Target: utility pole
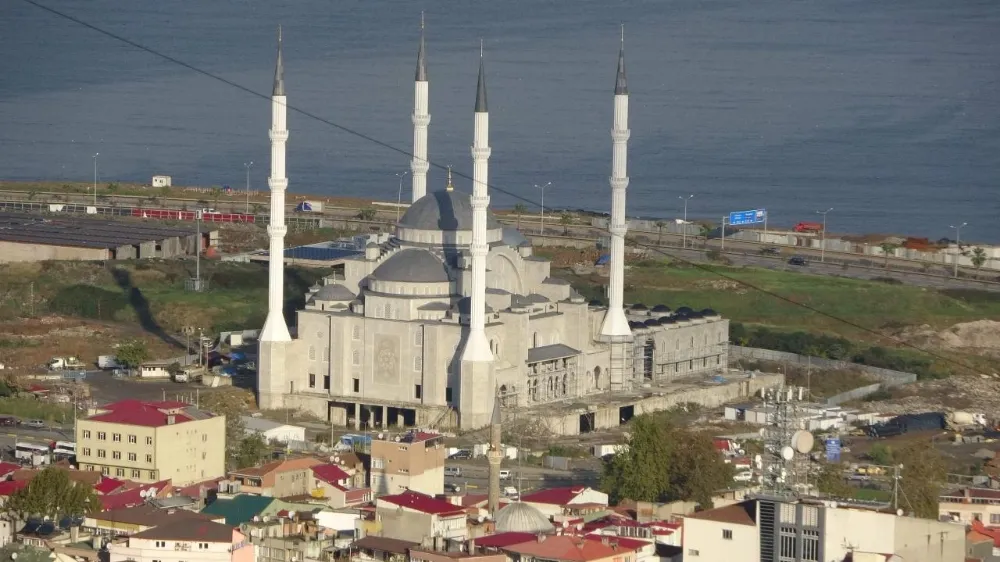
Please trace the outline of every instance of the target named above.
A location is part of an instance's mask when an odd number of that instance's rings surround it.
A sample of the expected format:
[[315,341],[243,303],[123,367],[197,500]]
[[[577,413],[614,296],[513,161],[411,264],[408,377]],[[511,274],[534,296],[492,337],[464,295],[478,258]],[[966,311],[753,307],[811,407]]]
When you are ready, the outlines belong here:
[[410,172],[404,171],[399,173],[395,174],[399,180],[398,192],[397,197],[397,207],[396,220],[397,226],[400,220],[401,200],[401,194],[403,178]]
[[950,226],[950,228],[955,229],[956,233],[956,251],[954,263],[954,277],[958,279],[959,273],[959,262],[961,255],[960,236],[960,232],[962,228],[968,225],[966,221],[957,226]]
[[94,161],[94,181],[93,188],[94,190],[93,201],[95,207],[97,204],[97,191],[98,169],[98,159],[99,153],[95,153],[93,157]]
[[551,185],[552,182],[547,182],[546,184],[542,185],[535,184],[534,187],[541,190],[541,207],[540,230],[540,234],[544,236],[544,221],[545,213],[544,196],[545,188]]
[[246,213],[249,214],[250,208],[249,204],[250,192],[250,168],[254,165],[253,161],[249,161],[251,162],[244,163],[246,170]]
[[834,209],[830,208],[825,211],[816,211],[816,213],[822,215],[823,219],[823,222],[821,238],[821,264],[825,259],[825,241],[827,218],[827,214]]
[[724,215],[722,218],[720,230],[721,230],[721,244],[720,253],[724,253],[725,231],[726,222],[726,218]]
[[201,243],[201,231],[200,229],[203,211],[199,210],[196,214],[196,274],[194,290],[197,292],[201,292],[202,286],[200,275],[200,265]]
[[689,200],[694,197],[694,193],[686,197],[682,196],[678,196],[679,199],[683,200],[684,204],[683,211],[682,240],[682,248],[686,248],[687,217],[687,209]]
[[[29,283],[29,306],[30,316],[34,318],[34,314],[33,281]],[[97,317],[100,317],[99,313]]]
[[898,511],[898,496],[899,488],[900,472],[903,467],[903,464],[893,465],[893,507],[894,511]]

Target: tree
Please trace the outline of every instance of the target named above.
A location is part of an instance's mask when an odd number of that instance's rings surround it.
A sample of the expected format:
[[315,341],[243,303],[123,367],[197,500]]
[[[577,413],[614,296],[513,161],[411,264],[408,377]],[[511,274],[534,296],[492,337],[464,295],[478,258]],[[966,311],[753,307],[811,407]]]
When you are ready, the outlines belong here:
[[868,459],[874,464],[883,466],[893,464],[894,452],[890,447],[881,443],[875,443],[871,448],[867,455]]
[[935,519],[939,516],[938,502],[941,491],[941,483],[946,481],[948,467],[942,454],[935,446],[929,446],[925,443],[915,442],[894,452],[893,461],[901,465],[900,474],[898,503],[901,508],[922,518]]
[[889,242],[882,242],[879,246],[883,253],[885,258],[885,268],[888,269],[889,267],[889,259],[897,248],[900,245]]
[[849,498],[854,496],[854,489],[847,483],[843,472],[844,470],[842,464],[832,463],[826,463],[821,469],[816,478],[816,486],[819,492],[832,496],[844,498]]
[[563,235],[569,235],[569,226],[573,224],[574,220],[572,215],[568,213],[562,213],[560,217],[560,223],[563,227]]
[[250,466],[257,463],[241,464],[246,459],[246,454],[243,448],[243,442],[249,438],[246,433],[246,428],[242,418],[247,414],[247,407],[245,401],[228,392],[215,392],[204,396],[201,401],[201,408],[217,415],[223,415],[227,418],[225,424],[227,463],[228,467],[232,469]]
[[21,522],[32,517],[47,517],[57,521],[67,516],[79,517],[100,507],[99,499],[93,489],[86,485],[76,483],[70,480],[68,471],[58,467],[48,467],[34,476],[27,486],[11,494],[4,505],[4,511]]
[[970,258],[973,266],[978,270],[986,263],[987,259],[986,251],[981,247],[976,247],[971,250],[971,256]]
[[662,221],[657,221],[655,224],[658,230],[657,245],[661,245],[662,233],[663,229],[666,225],[666,223]]
[[513,210],[516,216],[516,229],[520,231],[520,225],[521,219],[523,214],[527,212],[527,207],[523,203],[519,203],[515,205]]
[[131,340],[121,344],[116,353],[116,359],[118,363],[130,369],[133,369],[139,366],[150,358],[150,354],[145,344],[142,340]]
[[358,217],[362,220],[367,221],[371,221],[375,219],[376,215],[376,210],[373,208],[364,208],[359,211]]
[[704,508],[712,506],[711,496],[718,490],[726,488],[731,484],[732,470],[715,451],[710,437],[705,434],[693,432],[677,425],[668,416],[647,414],[633,418],[630,428],[630,436],[626,442],[628,446],[605,463],[601,479],[601,487],[615,503],[625,499],[659,502],[683,499],[696,501]]
[[240,468],[256,466],[262,461],[267,459],[269,455],[269,446],[264,440],[261,435],[255,433],[244,437],[240,440],[234,451],[234,457],[231,464],[235,468]]

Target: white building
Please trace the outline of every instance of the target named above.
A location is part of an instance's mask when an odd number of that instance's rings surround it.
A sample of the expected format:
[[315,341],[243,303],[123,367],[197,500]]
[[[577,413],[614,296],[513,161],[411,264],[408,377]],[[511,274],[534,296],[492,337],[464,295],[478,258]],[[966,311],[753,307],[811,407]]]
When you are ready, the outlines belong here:
[[[474,118],[472,195],[455,189],[449,176],[446,189],[422,192],[426,181],[427,75],[422,39],[415,86],[413,183],[414,202],[397,224],[394,237],[381,244],[370,243],[361,256],[347,260],[343,272],[330,276],[308,293],[305,309],[298,312],[294,339],[284,325],[281,260],[270,260],[269,315],[260,339],[258,396],[261,408],[302,408],[338,425],[417,426],[479,428],[489,423],[497,393],[504,407],[550,413],[554,405],[578,403],[594,396],[638,391],[645,383],[665,383],[684,375],[718,373],[727,367],[728,322],[713,311],[622,305],[627,174],[628,100],[623,50],[620,54],[614,96],[612,179],[612,250],[609,307],[588,302],[563,280],[552,277],[549,262],[533,255],[531,243],[516,230],[500,226],[488,208],[489,119],[484,64],[480,64]],[[283,252],[285,170],[285,90],[279,49],[272,108],[271,255]]]
[[301,442],[306,440],[305,429],[304,427],[276,422],[262,418],[247,416],[243,416],[242,419],[245,430],[248,434],[259,434],[266,442],[275,441],[285,443],[293,441],[297,441]]
[[172,183],[172,179],[171,176],[163,175],[153,175],[151,183],[152,187],[171,187]]
[[788,560],[807,562],[844,561],[848,556],[878,554],[885,560],[894,555],[905,561],[944,562],[963,560],[965,549],[965,526],[881,512],[868,506],[850,505],[812,499],[790,500],[768,499],[762,498],[704,511],[683,517],[683,548],[686,561],[781,562]]
[[164,524],[132,535],[126,539],[109,544],[110,562],[254,562],[254,548],[242,533],[230,526],[220,523],[190,520],[185,520]]
[[397,539],[421,542],[428,537],[437,537],[460,540],[464,539],[468,533],[466,509],[418,492],[407,491],[397,495],[381,496],[376,499],[376,518],[381,524],[383,536]]

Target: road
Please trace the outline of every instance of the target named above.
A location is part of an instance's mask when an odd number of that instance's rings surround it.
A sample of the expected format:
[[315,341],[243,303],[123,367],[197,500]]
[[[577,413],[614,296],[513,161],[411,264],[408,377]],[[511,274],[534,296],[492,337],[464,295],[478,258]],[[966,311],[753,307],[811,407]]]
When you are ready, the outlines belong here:
[[[502,465],[503,468],[511,471],[511,479],[502,482],[502,486],[519,486],[522,492],[528,492],[536,489],[577,485],[597,486],[600,474],[594,469],[581,469],[570,471],[555,470],[532,466],[519,467],[510,460]],[[488,487],[488,466],[484,459],[474,460],[448,460],[446,467],[459,467],[462,475],[457,477],[446,476],[445,483],[476,492],[485,493]]]

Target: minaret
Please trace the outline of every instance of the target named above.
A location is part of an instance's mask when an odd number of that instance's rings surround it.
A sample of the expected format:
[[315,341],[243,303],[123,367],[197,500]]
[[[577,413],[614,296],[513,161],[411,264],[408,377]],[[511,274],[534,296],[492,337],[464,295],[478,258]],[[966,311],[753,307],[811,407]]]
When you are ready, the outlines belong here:
[[490,448],[487,454],[489,465],[488,511],[494,519],[499,508],[500,490],[500,467],[503,456],[502,445],[502,427],[501,400],[498,392],[494,405],[490,426]]
[[475,110],[474,143],[471,149],[474,164],[473,189],[471,204],[473,211],[473,228],[470,252],[472,257],[470,331],[462,357],[463,361],[492,362],[493,358],[485,332],[486,257],[488,252],[487,233],[487,209],[490,201],[487,190],[488,180],[488,162],[491,152],[488,141],[489,137],[489,116],[487,108],[487,101],[484,65],[481,46],[481,53]]
[[619,54],[614,100],[614,112],[613,129],[611,133],[613,144],[612,173],[610,180],[612,192],[612,203],[609,229],[611,238],[609,306],[600,333],[604,338],[616,340],[630,337],[631,333],[623,309],[624,242],[627,226],[625,215],[626,209],[626,189],[629,183],[627,172],[627,144],[630,134],[628,126],[628,105],[629,101],[624,58],[624,29],[622,25],[622,43]]
[[495,368],[492,352],[485,331],[486,293],[486,260],[489,248],[487,240],[488,176],[488,160],[490,155],[485,72],[481,45],[480,63],[475,110],[474,141],[471,151],[474,164],[471,204],[473,217],[472,239],[470,248],[471,262],[469,297],[471,307],[468,331],[461,357],[461,366],[459,406],[460,426],[464,429],[479,428],[489,424],[494,406]]
[[285,169],[286,143],[288,137],[287,124],[287,102],[283,77],[281,31],[279,26],[278,35],[278,49],[272,99],[272,121],[269,133],[271,144],[271,173],[268,182],[271,191],[270,206],[270,221],[267,229],[270,243],[269,255],[268,314],[259,339],[260,347],[258,382],[258,401],[261,408],[282,407],[285,388],[285,348],[291,340],[283,314],[284,240],[286,229],[284,216],[285,206],[285,192],[288,182]]
[[415,80],[414,111],[411,118],[414,127],[413,156],[411,163],[412,187],[412,201],[415,202],[426,194],[426,181],[429,164],[427,157],[427,144],[428,126],[432,117],[428,114],[429,92],[429,85],[426,68],[423,13],[421,13],[421,33],[417,61]]

